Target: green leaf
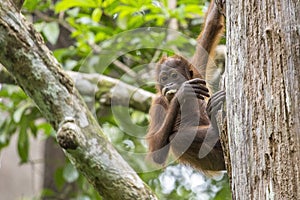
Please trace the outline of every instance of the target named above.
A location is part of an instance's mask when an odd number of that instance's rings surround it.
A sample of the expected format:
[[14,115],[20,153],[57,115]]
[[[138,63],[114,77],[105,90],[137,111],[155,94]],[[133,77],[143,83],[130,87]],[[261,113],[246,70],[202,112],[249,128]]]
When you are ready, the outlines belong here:
[[72,9],[70,9],[67,11],[65,12],[71,17],[77,17],[80,11],[80,8],[76,7]]
[[52,22],[45,24],[45,25],[42,31],[47,40],[53,45],[56,44],[57,40],[58,40],[59,34],[60,31],[59,26],[57,22]]
[[64,169],[63,172],[63,176],[65,180],[69,183],[71,183],[77,180],[79,176],[79,174],[77,170],[72,164],[68,163]]
[[104,0],[96,0],[98,6],[101,6],[103,1]]
[[118,27],[119,27],[123,30],[127,29],[127,24],[128,18],[126,17],[120,17],[117,19],[117,23]]
[[26,125],[24,122],[21,126],[19,135],[18,140],[18,153],[20,157],[21,161],[19,162],[24,163],[28,161],[29,149],[29,140],[28,135],[26,129],[27,131]]
[[48,11],[51,3],[51,0],[25,0],[24,5],[23,3],[23,8],[31,12],[36,11],[34,10],[44,11],[46,8]]
[[25,8],[30,11],[34,11],[37,7],[39,2],[41,1],[37,0],[32,0],[28,1],[30,0],[25,0],[23,7],[24,8]]
[[64,65],[64,69],[71,70],[75,68],[78,63],[78,61],[70,59],[69,59],[67,60],[66,60]]
[[54,178],[55,184],[56,187],[60,190],[62,189],[65,183],[65,181],[63,177],[63,170],[62,168],[58,168],[55,172]]
[[49,123],[45,122],[43,123],[42,123],[38,125],[37,124],[37,129],[40,130],[44,131],[44,134],[48,136],[50,136],[53,129],[51,125]]
[[38,22],[40,23],[35,23],[34,26],[35,30],[39,31],[37,32],[42,32],[43,29],[46,23],[44,22]]
[[38,131],[37,127],[34,122],[33,120],[29,122],[29,126],[31,131],[35,138],[36,136],[37,138],[37,131]]
[[15,133],[18,126],[14,123],[13,119],[9,116],[10,117],[6,117],[8,118],[4,120],[0,126],[0,149],[8,145],[10,141],[11,136]]
[[195,13],[202,16],[204,15],[203,10],[203,6],[197,5],[192,5],[189,4],[185,5],[184,9],[186,13],[192,12],[190,13]]
[[49,189],[43,189],[42,192],[41,196],[44,197],[50,197],[56,194],[55,193],[53,190]]
[[19,123],[21,119],[21,116],[22,118],[24,111],[31,105],[27,103],[28,104],[25,104],[17,109],[14,113],[13,116],[14,121],[17,123]]
[[132,115],[131,115],[133,123],[137,124],[143,122],[145,119],[145,115],[146,117],[145,113],[137,111],[133,111]]
[[0,91],[0,97],[7,97],[15,100],[14,101],[14,102],[18,102],[27,98],[26,94],[18,87],[17,87],[10,85],[2,85],[2,87]]
[[10,139],[10,135],[8,134],[6,130],[7,128],[7,124],[11,123],[9,122],[11,121],[6,120],[1,124],[0,125],[0,131],[1,129],[0,136],[0,149],[8,145]]
[[55,11],[58,12],[64,11],[70,8],[75,7],[91,8],[95,8],[98,7],[97,2],[93,0],[71,0],[73,1],[67,0],[63,0],[59,2],[55,5]]
[[102,10],[99,8],[97,8],[93,11],[92,16],[92,20],[96,22],[99,22],[101,18],[102,14]]

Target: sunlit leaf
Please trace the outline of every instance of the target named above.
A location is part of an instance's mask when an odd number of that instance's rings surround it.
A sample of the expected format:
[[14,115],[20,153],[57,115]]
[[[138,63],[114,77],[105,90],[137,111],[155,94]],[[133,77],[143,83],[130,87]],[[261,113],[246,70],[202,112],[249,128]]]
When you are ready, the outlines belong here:
[[131,140],[125,139],[127,140],[125,140],[122,142],[124,146],[124,149],[127,151],[133,151],[135,147],[135,145],[133,141]]
[[66,181],[70,183],[71,183],[77,180],[79,176],[79,174],[77,170],[72,164],[68,163],[64,169],[63,172],[63,176]]
[[39,32],[42,32],[43,28],[44,28],[46,23],[45,22],[41,22],[39,23],[35,23],[34,26],[35,30]]
[[26,104],[22,106],[21,106],[14,112],[13,117],[14,121],[17,123],[19,123],[24,112],[30,105],[31,104]]
[[52,45],[56,44],[57,40],[59,36],[60,31],[59,26],[57,22],[52,22],[45,24],[45,25],[42,31],[46,38]]
[[42,130],[44,133],[45,134],[48,136],[50,136],[52,130],[53,130],[52,126],[48,123],[46,122],[42,122],[44,123],[41,123],[36,126],[38,130]]
[[137,111],[134,111],[131,116],[132,118],[133,123],[140,123],[144,121],[146,116],[145,117],[145,113]]
[[97,2],[98,1],[90,0],[63,0],[59,2],[55,5],[55,10],[56,12],[60,12],[68,9],[74,7],[92,8],[94,8],[98,7]]
[[124,30],[127,29],[127,20],[128,22],[127,17],[121,17],[123,18],[118,18],[117,23],[120,28]]
[[102,14],[102,10],[99,8],[97,8],[93,11],[92,16],[92,20],[96,22],[99,22],[101,18]]
[[23,7],[30,11],[34,11],[38,6],[40,2],[40,0],[25,0],[24,5],[23,3]]

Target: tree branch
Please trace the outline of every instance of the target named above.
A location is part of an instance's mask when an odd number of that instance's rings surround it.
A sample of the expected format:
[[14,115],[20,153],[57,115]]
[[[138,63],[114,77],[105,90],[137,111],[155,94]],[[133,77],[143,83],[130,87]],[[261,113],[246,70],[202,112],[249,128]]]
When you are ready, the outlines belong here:
[[51,123],[55,130],[58,130],[57,137],[60,145],[66,150],[65,152],[72,162],[95,187],[102,196],[106,199],[157,199],[154,195],[133,170],[123,159],[108,141],[77,91],[72,80],[61,68],[59,64],[45,45],[41,37],[33,28],[33,26],[25,23],[24,19],[11,2],[7,0],[2,0],[0,8],[0,60],[3,65],[15,78],[17,82],[30,97],[35,101],[45,118]]
[[[79,92],[84,98],[86,103],[91,106],[90,103],[95,103],[95,101],[100,101],[101,105],[111,106],[113,91],[114,87],[118,86],[118,90],[123,92],[118,92],[114,96],[114,105],[121,105],[128,106],[137,110],[144,112],[148,112],[151,104],[151,101],[154,96],[154,94],[145,90],[132,86],[121,81],[104,75],[98,74],[86,74],[78,72],[66,71],[67,74],[72,78],[75,83],[76,88]],[[10,84],[14,85],[16,83],[14,79],[0,64],[0,83]],[[127,101],[130,96],[130,101]]]
[[[121,105],[128,106],[137,110],[144,112],[148,112],[151,104],[151,101],[154,96],[154,94],[139,88],[132,86],[121,81],[104,75],[98,74],[86,74],[77,72],[73,72],[69,71],[68,74],[75,80],[76,87],[83,96],[94,97],[98,101],[100,101],[101,105],[111,106],[112,98],[113,98],[114,105]],[[118,90],[115,95],[113,91],[116,87]],[[123,92],[118,92],[119,91]]]
[[0,62],[0,84],[4,83],[5,84],[12,84],[12,85],[16,84],[16,83],[14,79],[1,64]]

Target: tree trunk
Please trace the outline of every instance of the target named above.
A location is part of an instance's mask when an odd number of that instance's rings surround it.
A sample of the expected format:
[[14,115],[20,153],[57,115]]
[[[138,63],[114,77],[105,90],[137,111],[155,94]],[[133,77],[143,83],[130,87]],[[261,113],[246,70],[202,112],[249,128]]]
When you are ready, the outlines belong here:
[[300,0],[245,1],[232,0],[227,2],[227,41],[228,51],[226,75],[227,111],[228,133],[232,172],[232,185],[233,199],[300,199],[300,87]]

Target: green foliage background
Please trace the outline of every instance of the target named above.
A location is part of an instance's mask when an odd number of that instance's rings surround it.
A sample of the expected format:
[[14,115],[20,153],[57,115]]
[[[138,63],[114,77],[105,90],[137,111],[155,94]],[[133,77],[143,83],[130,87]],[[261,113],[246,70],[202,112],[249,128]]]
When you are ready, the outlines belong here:
[[[148,46],[152,44],[151,38],[159,39],[166,41],[165,46],[172,45],[184,50],[187,55],[192,55],[195,42],[185,38],[196,38],[200,31],[207,2],[199,0],[178,0],[176,9],[169,9],[167,0],[158,1],[154,0],[62,0],[56,1],[46,0],[26,0],[22,11],[25,16],[34,23],[35,28],[41,33],[57,59],[62,65],[65,70],[82,71],[82,65],[85,72],[98,72],[119,79],[130,84],[135,85],[140,82],[139,77],[132,77],[127,75],[108,58],[107,65],[99,66],[100,50],[113,48],[116,52],[128,45],[137,45],[137,50],[126,52],[116,58],[134,71],[139,67],[158,60],[164,54],[172,54],[172,52],[159,49],[143,48],[138,47]],[[15,86],[2,84],[0,92],[0,150],[8,145],[13,134],[18,134],[18,151],[20,159],[20,163],[24,164],[30,161],[29,149],[30,145],[29,138],[43,133],[46,137],[54,137],[55,133],[51,127],[42,117],[35,105],[24,93],[21,89]],[[156,192],[160,199],[230,199],[230,195],[227,176],[223,174],[216,179],[209,179],[191,169],[175,163],[163,170],[158,170],[150,172],[139,173],[140,177]],[[95,108],[98,119],[104,131],[121,154],[126,151],[127,153],[123,155],[133,168],[147,170],[148,166],[143,160],[136,160],[130,156],[130,152],[146,152],[146,145],[141,139],[125,134],[108,108],[96,103]],[[75,183],[78,191],[71,196],[75,200],[102,199],[68,161],[62,169],[58,169],[55,175],[56,186],[62,190],[65,183]],[[178,31],[186,36],[176,41],[167,41],[167,32],[154,35],[136,35],[116,43],[117,39],[111,39],[117,35],[126,31],[144,27],[160,27],[167,28],[171,19],[176,19],[178,23]],[[130,109],[131,120],[138,125],[146,127],[148,123],[148,114],[134,109]],[[45,188],[37,199],[46,196],[56,197],[54,191]],[[69,43],[66,47],[60,44],[60,36]],[[155,92],[152,85],[143,87],[148,91]],[[152,60],[155,54],[156,60]],[[100,98],[100,94],[94,98]]]

